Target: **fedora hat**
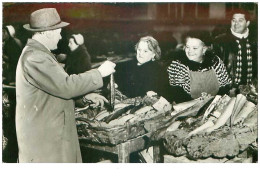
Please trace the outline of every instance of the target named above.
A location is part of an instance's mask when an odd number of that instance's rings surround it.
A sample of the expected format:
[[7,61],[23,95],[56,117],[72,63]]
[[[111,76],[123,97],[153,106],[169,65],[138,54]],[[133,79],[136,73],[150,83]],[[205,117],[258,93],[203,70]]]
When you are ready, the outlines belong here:
[[40,9],[36,11],[33,12],[30,16],[30,24],[27,24],[23,25],[24,28],[29,31],[37,32],[42,31],[53,30],[61,28],[69,25],[69,23],[61,21],[60,17],[56,9],[54,8],[43,8],[45,9]]

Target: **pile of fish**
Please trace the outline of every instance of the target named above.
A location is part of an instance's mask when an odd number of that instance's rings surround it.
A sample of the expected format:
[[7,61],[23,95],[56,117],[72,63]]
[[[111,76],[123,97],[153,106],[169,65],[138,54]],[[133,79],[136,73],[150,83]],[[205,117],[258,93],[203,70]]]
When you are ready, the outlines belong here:
[[190,116],[185,119],[175,121],[166,130],[163,138],[165,147],[168,152],[176,156],[180,156],[184,155],[192,159],[195,159],[211,157],[221,158],[226,157],[234,157],[246,149],[252,144],[255,144],[257,140],[257,114],[258,110],[256,105],[248,100],[244,95],[239,94],[235,97],[230,97],[226,95],[222,96],[217,95],[201,116],[195,118]]
[[177,104],[173,105],[173,112],[170,114],[175,117],[180,117],[195,116],[199,113],[202,108],[207,105],[207,103],[211,101],[213,98],[213,96],[206,94],[198,98],[190,101]]
[[136,98],[132,98],[126,99],[120,102],[115,104],[114,109],[111,113],[108,109],[104,109],[97,113],[92,113],[96,115],[94,115],[89,118],[90,116],[83,113],[84,114],[80,116],[75,119],[82,121],[86,121],[92,125],[94,126],[111,127],[118,126],[122,126],[128,123],[132,124],[142,120],[149,119],[153,118],[161,114],[165,114],[171,110],[171,105],[165,98],[156,96],[152,96],[150,97],[146,96],[143,98],[138,97]]
[[183,119],[187,119],[188,126],[192,123],[193,123],[199,120],[199,117],[205,110],[214,97],[210,95],[202,95],[202,96],[196,99],[190,101],[177,104],[173,104],[173,110],[171,113],[172,120],[166,123],[160,128],[155,132],[152,134],[151,139],[153,141],[157,141],[161,139],[165,136],[166,132],[169,132],[177,130],[179,128],[183,128],[181,127],[186,125],[183,123]]

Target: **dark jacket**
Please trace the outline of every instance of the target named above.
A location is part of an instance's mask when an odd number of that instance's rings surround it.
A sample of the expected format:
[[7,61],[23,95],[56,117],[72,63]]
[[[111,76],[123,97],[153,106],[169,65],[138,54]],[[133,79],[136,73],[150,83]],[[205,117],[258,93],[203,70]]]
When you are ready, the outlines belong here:
[[65,70],[69,75],[73,74],[77,74],[82,73],[91,69],[91,58],[89,54],[85,45],[80,45],[77,49],[69,54],[68,55],[66,59]]
[[147,91],[153,91],[163,96],[162,91],[162,87],[164,87],[164,83],[166,82],[167,84],[167,79],[164,78],[168,76],[163,76],[162,73],[162,68],[158,63],[157,61],[150,61],[140,66],[137,65],[137,61],[136,60],[125,63],[118,64],[116,68],[115,79],[118,84],[119,88],[126,96],[130,97],[145,96]]
[[103,86],[103,80],[98,70],[92,70],[76,75],[68,75],[59,64],[55,57],[46,47],[35,40],[29,39],[21,56],[18,63],[16,77],[16,97],[17,101],[16,110],[16,127],[19,151],[19,162],[69,162],[73,163],[78,162],[82,162],[78,138],[76,127],[74,111],[74,102],[72,98],[86,94]]
[[229,74],[232,79],[233,85],[233,87],[235,87],[239,84],[235,84],[235,76],[237,65],[237,59],[239,48],[238,50],[238,45],[239,43],[242,47],[242,79],[240,84],[241,84],[246,84],[247,68],[248,68],[247,64],[246,53],[246,45],[247,41],[248,41],[250,45],[250,49],[252,56],[252,80],[257,79],[257,60],[258,62],[257,55],[257,35],[252,33],[249,30],[249,36],[245,39],[240,39],[235,36],[231,33],[231,30],[226,31],[228,32],[219,35],[215,38],[214,45],[214,50],[217,55],[222,59],[227,68],[227,70]]

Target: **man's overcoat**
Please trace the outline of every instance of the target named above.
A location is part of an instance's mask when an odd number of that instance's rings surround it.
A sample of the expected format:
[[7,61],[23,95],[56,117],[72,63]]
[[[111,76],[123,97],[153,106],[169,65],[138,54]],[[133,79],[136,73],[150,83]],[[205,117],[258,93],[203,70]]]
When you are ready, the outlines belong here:
[[19,162],[82,162],[74,115],[74,102],[72,98],[88,93],[103,86],[103,81],[101,75],[97,70],[93,70],[77,75],[73,75],[69,76],[59,64],[54,55],[43,45],[34,39],[29,39],[20,57],[17,68],[16,81],[16,96],[17,100],[16,113],[16,127],[19,150]]

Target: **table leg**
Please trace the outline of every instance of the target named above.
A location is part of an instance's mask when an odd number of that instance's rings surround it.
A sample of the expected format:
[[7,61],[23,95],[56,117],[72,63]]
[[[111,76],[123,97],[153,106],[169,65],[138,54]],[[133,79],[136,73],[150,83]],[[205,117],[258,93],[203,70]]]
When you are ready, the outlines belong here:
[[162,162],[162,160],[160,152],[160,145],[159,144],[155,144],[153,147],[153,161],[154,163],[158,163]]
[[130,161],[130,154],[129,143],[127,142],[123,143],[118,145],[118,162],[121,163],[129,163]]

